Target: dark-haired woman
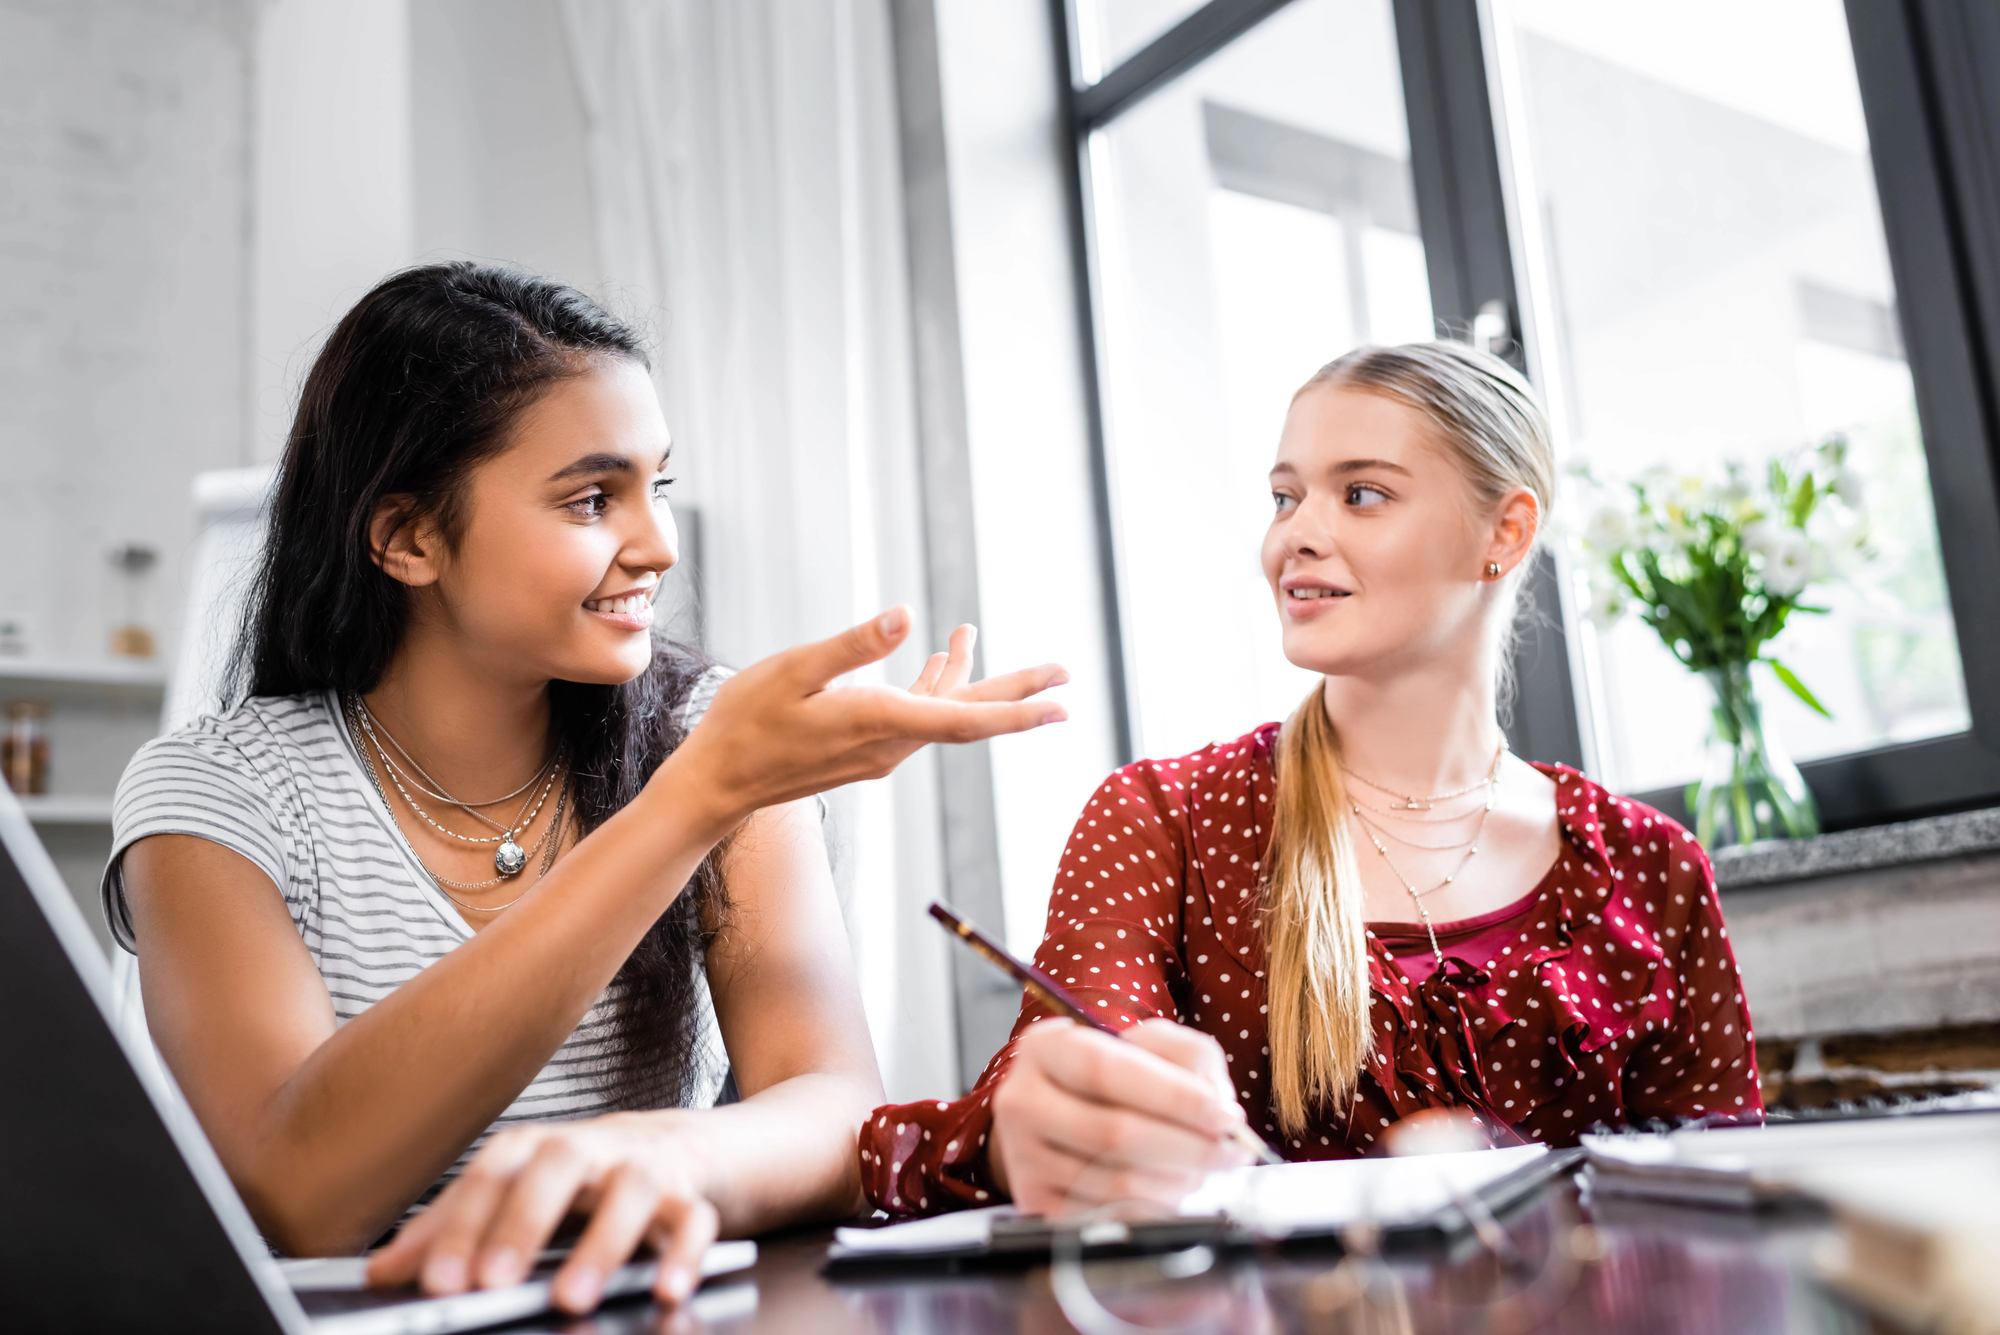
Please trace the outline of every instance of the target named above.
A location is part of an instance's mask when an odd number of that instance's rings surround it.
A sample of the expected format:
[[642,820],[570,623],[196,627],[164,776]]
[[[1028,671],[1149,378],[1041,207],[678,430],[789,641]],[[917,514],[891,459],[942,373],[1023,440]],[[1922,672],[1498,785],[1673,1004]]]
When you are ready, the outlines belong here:
[[1495,706],[1506,637],[1553,485],[1547,426],[1526,382],[1502,361],[1456,343],[1361,349],[1323,368],[1293,399],[1269,479],[1275,512],[1261,552],[1289,661],[1323,675],[1291,719],[1181,757],[1127,765],[1092,794],[1062,857],[1037,963],[1133,1041],[1120,1042],[1025,1006],[1013,1038],[964,1100],[880,1108],[862,1134],[863,1173],[871,1199],[892,1213],[922,1213],[1010,1197],[1032,1213],[1134,1198],[1174,1203],[1209,1170],[1241,1161],[1228,1129],[1245,1123],[1292,1160],[1364,1156],[1398,1119],[1437,1108],[1464,1109],[1537,1142],[1571,1144],[1589,1126],[1685,1117],[1757,1120],[1762,1109],[1749,1019],[1706,856],[1685,829],[1564,766],[1531,764],[1507,753]]
[[[893,650],[908,632],[903,610],[757,664],[727,680],[652,640],[651,599],[677,554],[666,504],[669,441],[636,336],[572,288],[506,271],[455,263],[402,272],[376,287],[336,326],[308,378],[284,458],[243,652],[241,703],[144,747],[120,784],[106,907],[121,942],[138,953],[151,1033],[267,1237],[294,1255],[356,1253],[429,1200],[371,1264],[371,1278],[444,1292],[517,1282],[568,1215],[589,1217],[555,1292],[567,1309],[593,1307],[606,1273],[647,1242],[661,1253],[659,1295],[685,1297],[709,1239],[857,1209],[856,1128],[881,1093],[810,794],[887,771],[926,740],[967,741],[1059,719],[1058,706],[1029,699],[1062,676],[1045,667],[968,685],[969,633],[960,632],[909,692],[828,684]],[[712,1109],[727,1074],[740,1101]]]

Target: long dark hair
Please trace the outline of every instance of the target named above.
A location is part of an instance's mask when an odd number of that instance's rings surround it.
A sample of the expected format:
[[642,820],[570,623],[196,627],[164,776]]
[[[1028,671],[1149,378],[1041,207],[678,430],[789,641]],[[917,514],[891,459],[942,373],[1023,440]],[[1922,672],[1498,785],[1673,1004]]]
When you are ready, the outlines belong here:
[[[520,414],[553,384],[613,358],[649,365],[642,338],[584,294],[552,280],[494,266],[457,262],[405,269],[364,295],[335,327],[306,379],[279,473],[263,559],[251,591],[229,698],[294,695],[325,690],[352,697],[374,689],[402,642],[411,592],[376,566],[370,547],[370,522],[385,497],[407,497],[405,520],[429,516],[451,543],[462,533],[464,489],[472,469],[501,450]],[[695,966],[728,906],[718,847],[637,946],[616,977],[614,1057],[606,1074],[615,1106],[640,1108],[682,1103],[695,1091],[700,1008]],[[629,803],[685,734],[684,710],[709,662],[695,650],[658,642],[648,671],[617,686],[554,681],[550,687],[554,739],[569,755],[571,805],[583,834]]]

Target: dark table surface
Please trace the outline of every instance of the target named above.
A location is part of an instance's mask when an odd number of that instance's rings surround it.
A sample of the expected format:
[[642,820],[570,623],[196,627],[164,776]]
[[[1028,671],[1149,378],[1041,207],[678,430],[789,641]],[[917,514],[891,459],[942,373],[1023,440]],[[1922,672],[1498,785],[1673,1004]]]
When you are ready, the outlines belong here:
[[1776,1218],[1605,1201],[1586,1209],[1572,1185],[1562,1182],[1504,1221],[1525,1262],[1511,1275],[1476,1247],[1344,1264],[1335,1250],[1218,1258],[1201,1270],[1206,1253],[1184,1254],[1171,1264],[1189,1275],[1163,1276],[1158,1260],[1093,1262],[1086,1266],[945,1275],[915,1274],[829,1279],[821,1274],[831,1230],[820,1229],[765,1238],[755,1270],[702,1290],[688,1312],[667,1318],[648,1302],[616,1304],[585,1320],[527,1325],[516,1329],[619,1335],[641,1332],[1008,1332],[1026,1335],[1139,1331],[1318,1332],[1365,1335],[1425,1332],[1563,1332],[1650,1335],[1874,1335],[1880,1328],[1817,1283],[1811,1258],[1830,1230],[1811,1217]]

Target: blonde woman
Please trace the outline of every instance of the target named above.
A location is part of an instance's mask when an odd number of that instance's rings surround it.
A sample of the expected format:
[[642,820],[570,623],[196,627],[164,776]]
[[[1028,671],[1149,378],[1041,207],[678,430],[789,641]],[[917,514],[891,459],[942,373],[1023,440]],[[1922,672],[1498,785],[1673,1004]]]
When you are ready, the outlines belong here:
[[1177,759],[1140,761],[1113,774],[1091,797],[1062,856],[1037,963],[1131,1041],[1121,1042],[1026,1006],[1012,1038],[965,1099],[878,1108],[861,1135],[862,1179],[873,1202],[893,1214],[922,1213],[1011,1198],[1030,1213],[1130,1197],[1175,1201],[1207,1171],[1243,1161],[1224,1131],[1242,1120],[1291,1160],[1366,1155],[1389,1124],[1426,1108],[1470,1108],[1538,1142],[1569,1144],[1588,1126],[1678,1117],[1762,1116],[1750,1022],[1705,855],[1685,829],[1564,766],[1530,763],[1507,752],[1495,707],[1522,581],[1550,507],[1554,469],[1545,421],[1526,383],[1501,361],[1452,342],[1353,351],[1322,369],[1293,399],[1270,477],[1275,513],[1261,552],[1290,661],[1324,676],[1289,720]]

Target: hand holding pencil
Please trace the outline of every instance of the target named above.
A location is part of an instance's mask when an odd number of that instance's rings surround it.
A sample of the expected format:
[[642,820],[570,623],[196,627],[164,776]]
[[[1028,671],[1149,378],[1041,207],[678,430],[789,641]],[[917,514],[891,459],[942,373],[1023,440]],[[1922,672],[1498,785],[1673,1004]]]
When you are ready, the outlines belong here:
[[[1209,1170],[1243,1160],[1277,1164],[1282,1159],[1250,1131],[1235,1101],[1219,1046],[1208,1035],[1160,1019],[1120,1032],[1094,1018],[1053,977],[1013,956],[941,905],[932,904],[930,914],[977,953],[1014,978],[1045,1007],[1099,1034],[1120,1040],[1121,1056],[1067,1029],[1067,1038],[1031,1025],[1019,1050],[1035,1070],[1023,1070],[1020,1059],[995,1096],[995,1149],[1013,1121],[1008,1153],[993,1154],[996,1176],[1007,1176],[1007,1159],[1035,1160],[1034,1183],[1004,1183],[1023,1210],[1041,1214],[1077,1195],[1145,1196],[1171,1206]],[[1083,1175],[1070,1170],[1083,1163],[1123,1165],[1115,1172]]]

